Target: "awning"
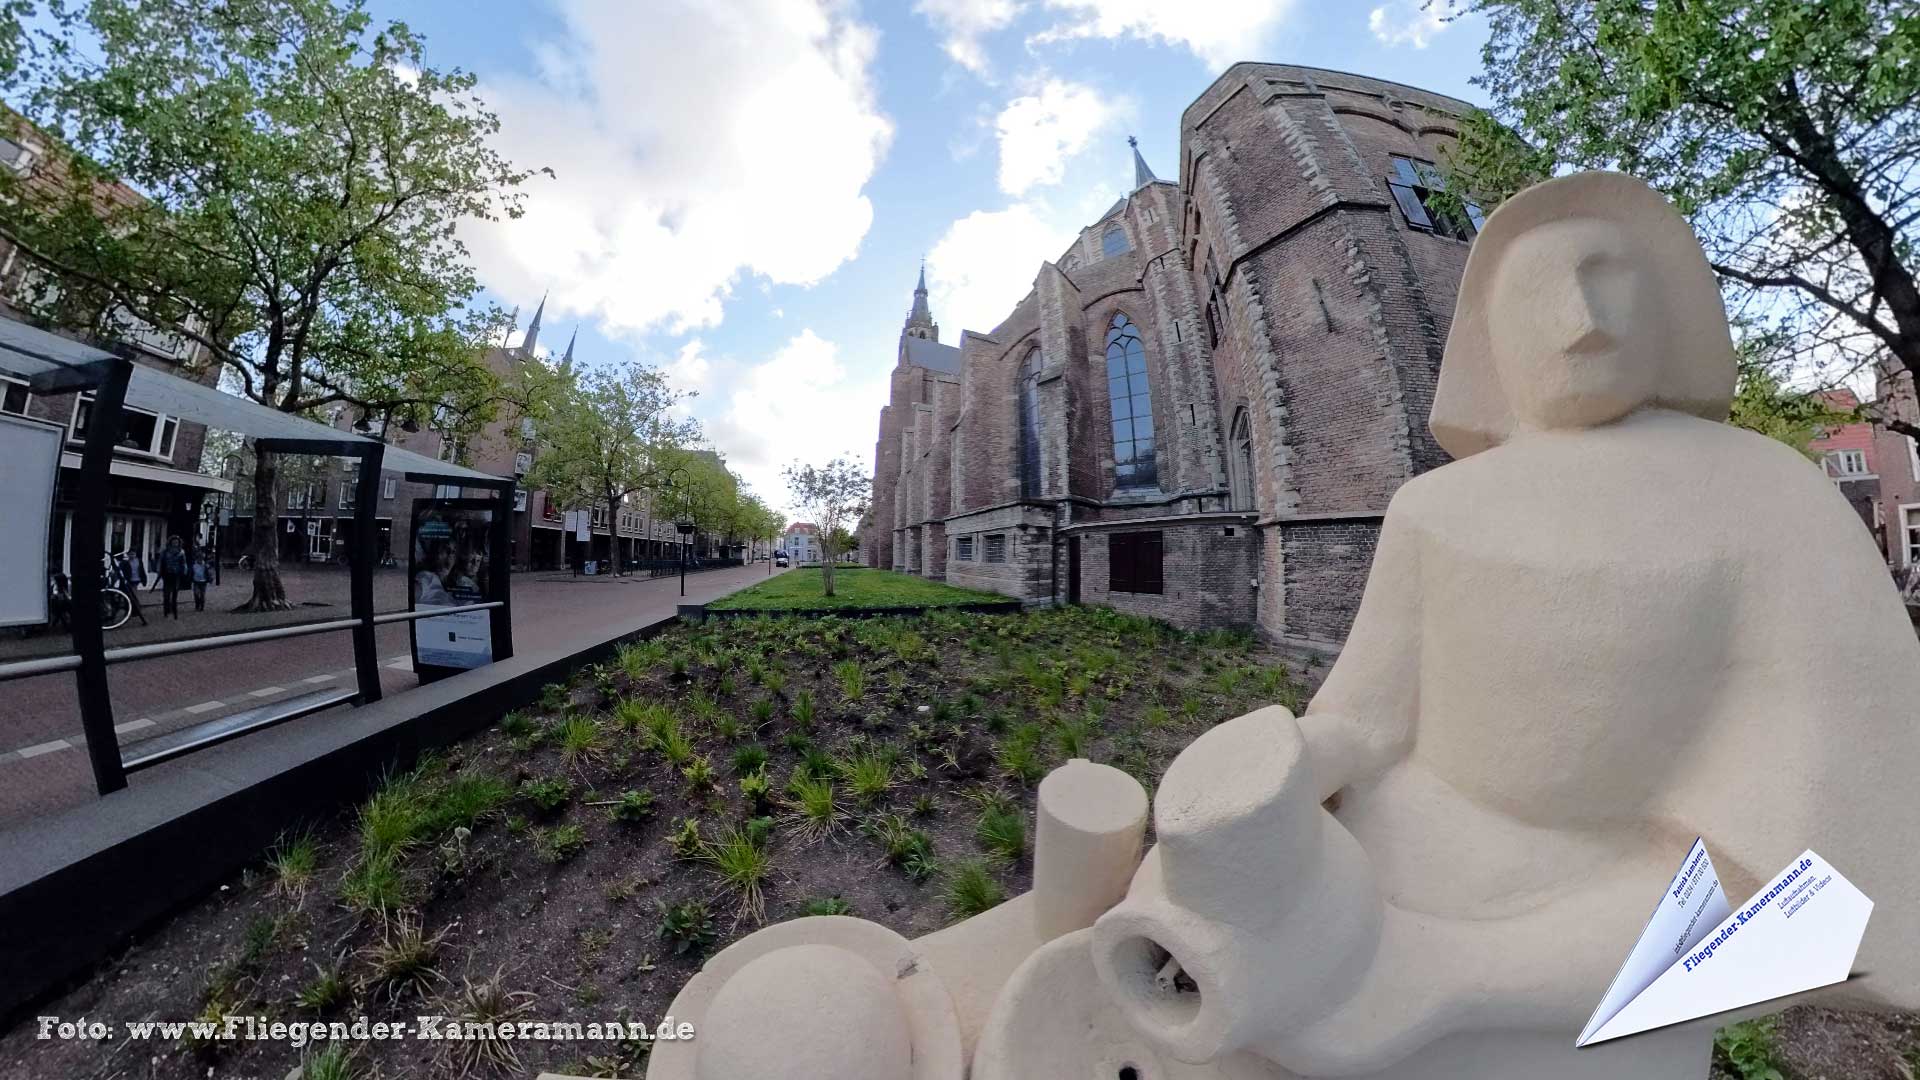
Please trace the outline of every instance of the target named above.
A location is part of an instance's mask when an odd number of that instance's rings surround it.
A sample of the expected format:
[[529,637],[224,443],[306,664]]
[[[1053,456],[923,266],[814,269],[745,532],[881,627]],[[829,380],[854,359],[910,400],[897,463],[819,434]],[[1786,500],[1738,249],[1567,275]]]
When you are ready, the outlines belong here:
[[[256,438],[336,443],[347,453],[351,447],[380,441],[275,410],[247,399],[137,364],[133,366],[124,404]],[[115,354],[9,319],[0,318],[0,372],[26,379],[37,392],[47,393],[89,389],[100,384]],[[431,458],[388,444],[383,451],[383,471],[419,475],[450,484],[468,483],[496,488],[509,479]]]
[[[230,494],[233,490],[233,481],[196,472],[134,462],[115,457],[111,464],[110,472],[113,476]],[[71,452],[62,452],[60,467],[78,470],[81,466],[81,455]]]

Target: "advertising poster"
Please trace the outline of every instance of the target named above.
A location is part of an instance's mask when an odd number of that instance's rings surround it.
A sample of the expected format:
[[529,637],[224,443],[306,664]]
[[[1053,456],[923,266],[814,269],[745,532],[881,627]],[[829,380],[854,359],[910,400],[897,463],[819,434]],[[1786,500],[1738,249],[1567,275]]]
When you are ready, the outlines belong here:
[[[444,506],[431,500],[419,500],[413,514],[409,569],[410,610],[416,611],[478,603],[492,599],[489,509]],[[418,619],[412,622],[415,663],[423,678],[482,666],[492,661],[491,613],[484,609]],[[430,672],[433,668],[450,669],[446,672]]]
[[47,622],[49,614],[48,537],[64,431],[57,427],[0,413],[0,457],[9,467],[0,471],[0,493],[9,511],[0,517],[0,549],[8,552],[9,572],[0,576],[0,626],[35,625]]

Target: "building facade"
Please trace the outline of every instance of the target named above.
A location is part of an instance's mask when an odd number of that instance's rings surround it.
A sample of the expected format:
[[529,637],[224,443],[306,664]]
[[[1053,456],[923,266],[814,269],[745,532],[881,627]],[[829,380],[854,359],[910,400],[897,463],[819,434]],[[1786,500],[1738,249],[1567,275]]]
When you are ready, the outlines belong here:
[[792,562],[797,564],[822,562],[823,554],[818,527],[811,522],[794,522],[789,525],[781,539],[781,550],[787,553]]
[[1040,266],[1031,291],[994,329],[960,333],[958,363],[914,340],[939,342],[921,285],[904,331],[876,447],[874,508],[861,539],[869,562],[1037,603],[1097,603],[1187,626],[1255,626],[1268,637],[1311,646],[1337,646],[1353,622],[1388,501],[1401,483],[1448,460],[1426,427],[1442,352],[1478,210],[1456,219],[1431,202],[1442,147],[1456,135],[1465,103],[1382,80],[1290,65],[1236,64],[1184,111],[1178,183],[1158,179],[1135,148],[1133,187],[1057,258]]

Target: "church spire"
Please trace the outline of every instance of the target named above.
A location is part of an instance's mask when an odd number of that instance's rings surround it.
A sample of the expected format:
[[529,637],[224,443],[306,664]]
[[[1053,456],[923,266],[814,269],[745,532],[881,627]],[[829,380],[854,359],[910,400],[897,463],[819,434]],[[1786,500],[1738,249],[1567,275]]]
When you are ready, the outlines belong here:
[[938,326],[933,320],[928,302],[928,292],[923,258],[921,265],[918,280],[914,293],[913,305],[903,327],[903,335],[938,341]]
[[521,347],[523,352],[529,355],[533,354],[540,330],[547,295],[543,293],[543,297],[533,316]]
[[577,340],[578,329],[576,325],[571,336],[561,361],[560,368],[563,372],[570,370],[573,362],[575,344]]
[[1144,160],[1137,147],[1137,139],[1129,134],[1127,141],[1132,150],[1135,171],[1134,186],[1136,190],[1141,187],[1154,182],[1158,179]]

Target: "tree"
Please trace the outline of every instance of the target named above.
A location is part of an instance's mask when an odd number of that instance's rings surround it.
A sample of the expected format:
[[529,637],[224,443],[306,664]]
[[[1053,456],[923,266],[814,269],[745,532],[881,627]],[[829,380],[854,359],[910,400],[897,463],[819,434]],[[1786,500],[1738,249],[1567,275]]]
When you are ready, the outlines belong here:
[[[1780,331],[1785,362],[1834,382],[1869,365],[1920,373],[1920,289],[1914,243],[1920,193],[1920,10],[1909,0],[1473,0],[1465,7],[1490,19],[1483,73],[1474,80],[1493,100],[1492,112],[1470,115],[1448,163],[1451,190],[1472,193],[1484,207],[1565,168],[1612,168],[1638,175],[1668,195],[1699,232],[1735,313]],[[1881,416],[1884,426],[1916,438],[1920,427]]]
[[[360,0],[94,0],[78,15],[57,4],[33,33],[40,62],[23,66],[7,84],[23,94],[29,119],[56,141],[57,167],[77,182],[51,187],[0,174],[0,224],[44,271],[30,304],[44,321],[106,338],[140,327],[167,327],[207,348],[236,392],[284,413],[312,416],[337,403],[408,424],[470,431],[489,417],[504,393],[479,359],[503,322],[497,308],[472,306],[479,287],[456,229],[465,222],[521,212],[516,189],[528,176],[489,148],[498,121],[475,96],[473,75],[428,67],[419,38],[400,22],[375,29]],[[289,607],[276,567],[274,455],[255,453],[254,592],[241,611]]]
[[602,504],[615,516],[631,496],[656,491],[678,458],[676,451],[699,438],[698,422],[674,416],[673,407],[695,395],[674,390],[661,372],[635,360],[575,377],[568,373],[535,425],[542,446],[525,483],[544,489],[566,509],[589,509]]
[[856,535],[843,527],[836,530],[832,538],[832,545],[835,551],[842,555],[857,550],[858,543]]
[[825,596],[834,597],[834,563],[839,551],[838,543],[846,534],[847,526],[858,522],[868,510],[871,483],[867,470],[850,457],[842,456],[823,466],[795,464],[783,470],[794,504],[810,515],[819,528],[823,551],[822,570]]

